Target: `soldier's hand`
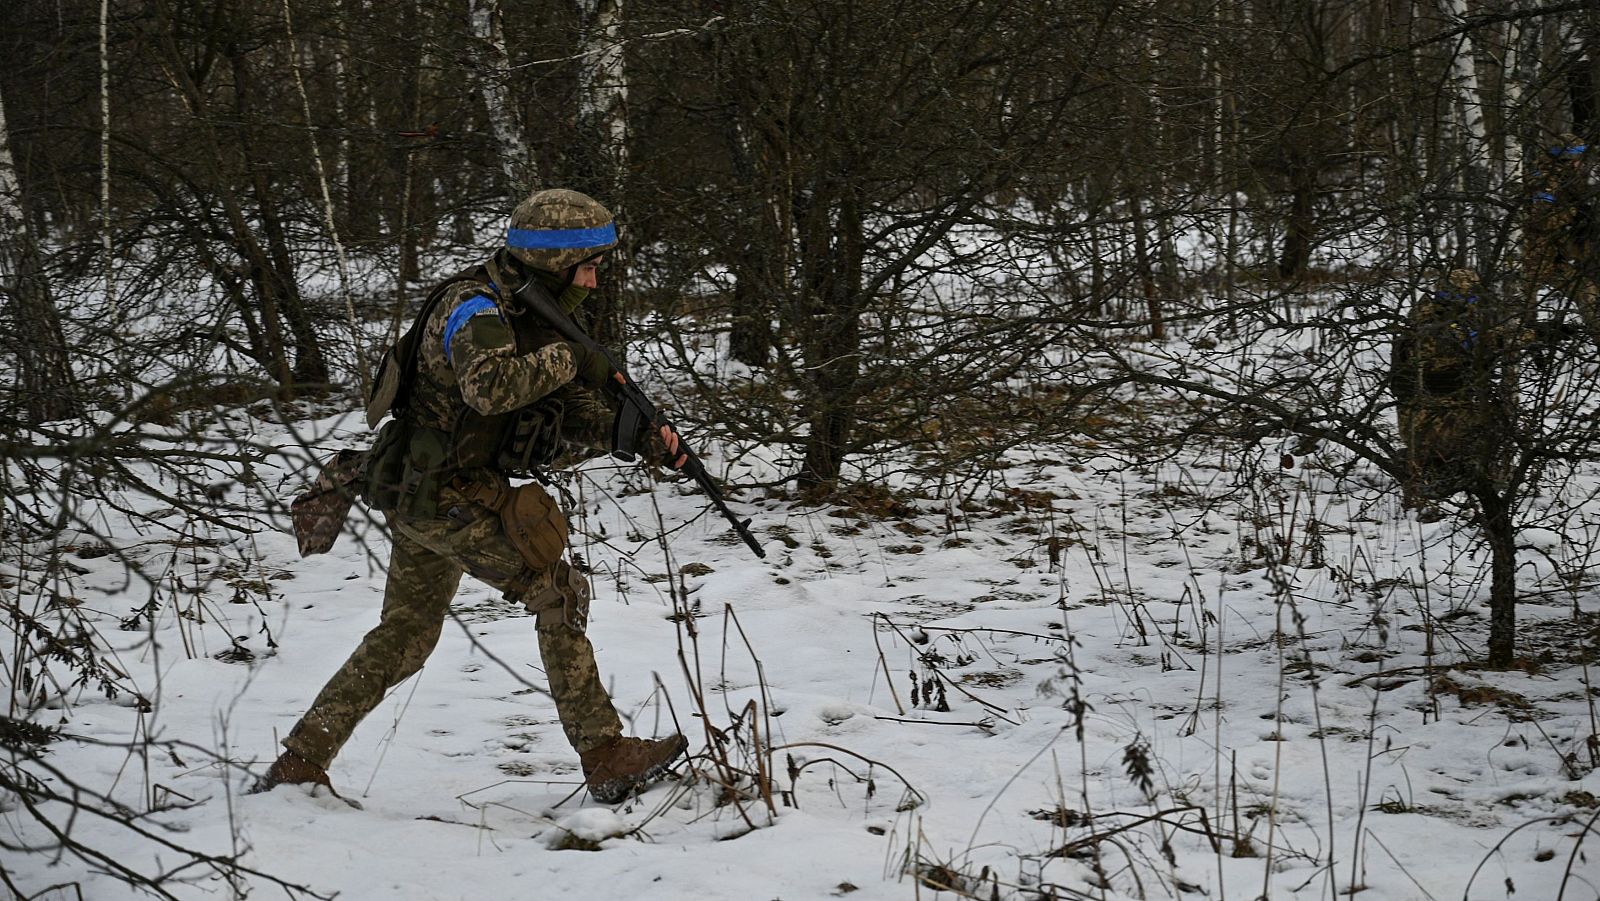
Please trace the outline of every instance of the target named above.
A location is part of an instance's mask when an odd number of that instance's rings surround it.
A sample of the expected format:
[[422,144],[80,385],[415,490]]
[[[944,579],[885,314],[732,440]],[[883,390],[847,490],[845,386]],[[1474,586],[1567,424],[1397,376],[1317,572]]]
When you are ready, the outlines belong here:
[[576,370],[576,378],[588,387],[597,389],[605,386],[612,371],[604,354],[588,350],[575,343],[566,342],[566,346],[573,357]]
[[670,424],[663,424],[658,427],[658,436],[664,450],[662,457],[664,464],[675,470],[681,470],[688,458],[687,454],[683,453],[680,438]]

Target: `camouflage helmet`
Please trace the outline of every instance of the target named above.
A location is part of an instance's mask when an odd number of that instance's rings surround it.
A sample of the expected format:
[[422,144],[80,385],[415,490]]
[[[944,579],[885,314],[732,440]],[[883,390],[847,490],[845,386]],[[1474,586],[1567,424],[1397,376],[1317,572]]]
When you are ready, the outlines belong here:
[[507,233],[506,245],[510,253],[523,264],[539,269],[558,273],[614,247],[617,243],[614,218],[607,208],[587,195],[567,189],[548,189],[534,192],[513,210]]
[[1471,292],[1477,290],[1480,286],[1478,275],[1474,270],[1467,268],[1452,268],[1444,277],[1445,286],[1460,292]]

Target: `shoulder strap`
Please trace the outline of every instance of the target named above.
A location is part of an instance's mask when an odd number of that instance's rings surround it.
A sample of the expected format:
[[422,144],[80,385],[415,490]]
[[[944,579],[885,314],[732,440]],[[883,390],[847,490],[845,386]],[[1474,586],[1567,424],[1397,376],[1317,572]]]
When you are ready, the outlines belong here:
[[[396,344],[396,348],[403,356],[402,362],[403,389],[408,392],[415,377],[420,357],[420,334],[435,308],[454,285],[463,281],[482,281],[483,265],[478,265],[462,271],[442,281],[431,291],[418,315],[407,332]],[[403,400],[398,406],[404,406]]]

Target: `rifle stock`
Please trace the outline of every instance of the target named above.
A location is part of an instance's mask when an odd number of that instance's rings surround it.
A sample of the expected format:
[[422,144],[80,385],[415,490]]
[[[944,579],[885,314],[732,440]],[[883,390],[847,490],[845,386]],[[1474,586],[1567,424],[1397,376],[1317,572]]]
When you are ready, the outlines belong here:
[[[609,351],[584,332],[568,315],[537,290],[527,290],[528,284],[515,292],[515,296],[544,319],[566,339],[592,353],[601,353],[613,373],[610,391],[620,398],[621,404],[612,429],[612,454],[629,462],[637,456],[639,436],[645,428],[672,425],[638,387]],[[698,457],[684,442],[678,450],[686,459],[680,470],[692,478],[747,546],[760,558],[765,558],[765,551],[750,530],[750,518],[740,519],[728,506],[717,484]]]

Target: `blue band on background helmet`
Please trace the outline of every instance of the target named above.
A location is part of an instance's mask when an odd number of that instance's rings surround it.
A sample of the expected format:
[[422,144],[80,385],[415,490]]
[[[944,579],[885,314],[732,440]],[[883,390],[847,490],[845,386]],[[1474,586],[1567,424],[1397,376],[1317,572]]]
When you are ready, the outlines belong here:
[[1553,156],[1560,158],[1574,158],[1580,156],[1586,152],[1587,148],[1587,144],[1576,144],[1578,145],[1552,147],[1549,152]]
[[498,316],[500,311],[494,301],[485,295],[477,294],[458,305],[450,314],[446,323],[443,339],[443,346],[447,360],[449,360],[453,339],[463,326],[474,316],[485,313],[493,313]]
[[509,228],[507,234],[507,246],[514,249],[537,250],[578,249],[592,248],[615,244],[617,240],[614,222],[599,227],[582,229],[535,229]]

